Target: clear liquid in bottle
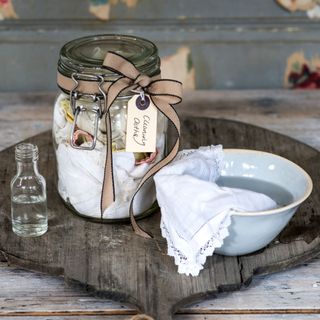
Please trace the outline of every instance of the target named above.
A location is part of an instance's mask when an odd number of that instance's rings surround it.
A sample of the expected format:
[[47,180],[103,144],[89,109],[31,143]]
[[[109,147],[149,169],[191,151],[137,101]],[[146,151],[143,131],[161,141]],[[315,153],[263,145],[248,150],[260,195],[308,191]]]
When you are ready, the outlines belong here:
[[13,232],[22,237],[33,237],[43,235],[48,229],[47,207],[46,196],[46,183],[44,178],[38,171],[38,149],[35,145],[27,143],[23,143],[16,146],[15,155],[17,166],[17,173],[13,178],[11,182],[11,210],[12,228]]
[[43,235],[47,231],[48,227],[47,214],[47,209],[46,198],[42,196],[29,196],[21,194],[22,195],[14,196],[12,198],[12,228],[15,233],[20,236],[25,237],[31,237]]

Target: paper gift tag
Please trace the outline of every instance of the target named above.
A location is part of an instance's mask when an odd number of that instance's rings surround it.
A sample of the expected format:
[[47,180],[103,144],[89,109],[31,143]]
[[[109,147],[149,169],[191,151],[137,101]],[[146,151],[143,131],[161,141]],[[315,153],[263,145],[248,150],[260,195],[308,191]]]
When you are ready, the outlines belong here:
[[153,103],[148,95],[145,95],[143,100],[140,95],[135,95],[128,101],[127,114],[127,121],[126,144],[126,152],[155,152],[156,150],[157,117],[157,109]]

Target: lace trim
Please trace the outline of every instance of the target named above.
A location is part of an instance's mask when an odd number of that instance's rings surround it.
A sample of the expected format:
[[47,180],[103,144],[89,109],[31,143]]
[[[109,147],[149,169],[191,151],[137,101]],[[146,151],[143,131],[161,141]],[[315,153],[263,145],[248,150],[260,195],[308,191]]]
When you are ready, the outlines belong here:
[[185,255],[178,249],[174,246],[169,232],[162,220],[161,223],[162,236],[167,239],[168,251],[168,253],[169,255],[174,257],[175,259],[175,263],[178,264],[184,264],[188,263],[188,259],[186,255]]
[[203,265],[205,262],[207,257],[212,255],[214,251],[216,248],[220,248],[223,244],[225,238],[229,236],[229,232],[228,229],[231,223],[231,216],[229,213],[222,222],[220,227],[217,233],[213,234],[203,247],[201,247],[196,259],[197,261]]
[[222,222],[220,228],[215,234],[211,235],[207,242],[203,245],[195,255],[195,261],[193,261],[182,252],[174,246],[174,245],[169,232],[164,222],[161,221],[162,236],[167,239],[168,251],[168,255],[173,256],[175,260],[175,264],[178,265],[179,271],[181,273],[185,273],[188,275],[190,274],[194,276],[198,275],[200,270],[202,270],[207,257],[212,255],[216,248],[220,248],[223,244],[225,238],[229,235],[228,228],[231,223],[231,216],[229,213]]
[[[225,238],[229,235],[228,228],[231,223],[231,217],[228,213],[221,223],[219,230],[213,234],[208,234],[208,239],[202,247],[196,252],[192,253],[189,256],[185,253],[175,247],[169,231],[163,221],[163,217],[161,220],[161,225],[162,235],[167,241],[168,255],[174,257],[175,263],[178,267],[178,272],[189,275],[197,276],[205,263],[207,257],[212,255],[215,249],[221,247]],[[218,146],[201,147],[197,149],[184,150],[179,152],[174,161],[178,161],[189,157],[196,152],[209,150],[214,152],[211,159],[216,163],[212,166],[216,169],[210,180],[214,181],[218,179],[224,166],[224,156],[221,145],[217,145]]]
[[211,159],[215,161],[217,170],[217,178],[219,177],[224,166],[224,154],[222,150],[222,145],[220,145],[212,146],[214,145],[207,147],[201,147],[198,149],[189,149],[180,151],[177,155],[174,161],[177,161],[188,157],[196,152],[207,150],[213,150],[214,154],[214,159]]

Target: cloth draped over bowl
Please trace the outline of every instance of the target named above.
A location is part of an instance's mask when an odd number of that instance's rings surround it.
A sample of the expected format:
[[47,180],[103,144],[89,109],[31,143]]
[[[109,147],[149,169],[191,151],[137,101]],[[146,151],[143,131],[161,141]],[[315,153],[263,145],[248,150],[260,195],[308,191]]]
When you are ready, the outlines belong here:
[[161,209],[161,229],[163,237],[167,239],[168,249],[168,254],[174,257],[175,263],[178,267],[178,272],[187,275],[197,276],[203,267],[207,257],[212,255],[215,249],[221,247],[225,238],[229,235],[228,228],[231,223],[231,216],[233,211],[250,212],[268,210],[277,207],[276,202],[266,195],[252,191],[218,186],[216,182],[220,176],[224,165],[222,146],[215,146],[201,147],[195,150],[188,150],[180,151],[175,160],[159,171],[154,177],[158,202]]

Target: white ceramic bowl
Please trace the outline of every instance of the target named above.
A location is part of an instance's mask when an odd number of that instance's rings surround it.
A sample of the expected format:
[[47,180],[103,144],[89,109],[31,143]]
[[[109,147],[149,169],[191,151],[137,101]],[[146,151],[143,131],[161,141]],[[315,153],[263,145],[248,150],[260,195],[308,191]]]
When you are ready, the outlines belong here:
[[273,210],[254,212],[246,212],[236,213],[232,215],[232,222],[229,228],[229,235],[224,241],[222,247],[216,250],[215,253],[225,255],[244,255],[258,250],[264,247],[272,241],[281,231],[287,224],[296,211],[300,204],[307,199],[311,192],[313,185],[310,176],[299,166],[285,158],[269,153],[259,151],[238,149],[224,149],[226,165],[218,182],[219,185],[247,189],[266,194],[276,201],[280,207]]

